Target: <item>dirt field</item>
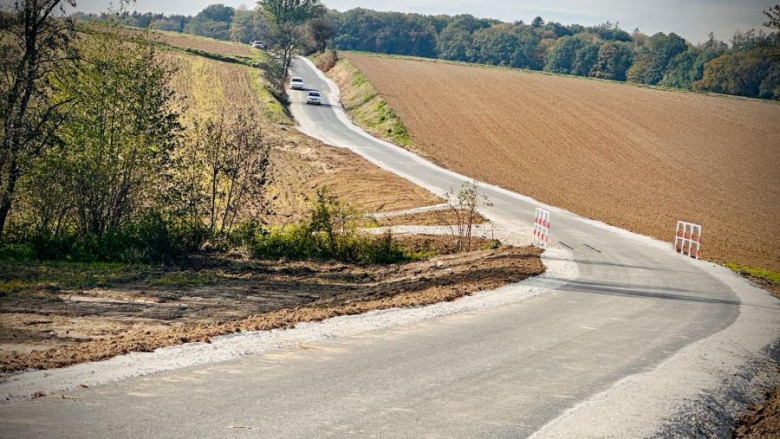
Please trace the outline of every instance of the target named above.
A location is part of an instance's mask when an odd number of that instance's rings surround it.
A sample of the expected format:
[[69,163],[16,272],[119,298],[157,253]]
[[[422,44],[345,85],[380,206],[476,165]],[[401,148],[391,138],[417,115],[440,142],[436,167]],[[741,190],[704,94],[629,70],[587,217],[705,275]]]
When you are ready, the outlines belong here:
[[646,235],[670,241],[677,220],[693,221],[704,225],[703,249],[705,258],[780,271],[780,105],[761,101],[658,90],[608,82],[500,69],[342,53],[359,68],[394,109],[411,134],[413,146],[444,166],[486,182],[493,183],[593,218]]
[[780,384],[772,392],[767,393],[767,400],[751,405],[748,413],[738,420],[733,437],[740,439],[757,439],[780,438]]
[[[197,257],[172,267],[124,266],[119,264],[17,263],[0,263],[0,373],[33,368],[54,368],[87,361],[95,361],[134,351],[150,351],[160,347],[188,342],[207,341],[211,337],[242,331],[288,328],[299,322],[321,320],[332,317],[394,307],[410,307],[451,300],[484,289],[491,289],[542,273],[544,269],[537,248],[502,247],[497,249],[438,256],[429,260],[399,264],[367,266],[321,262],[259,261],[241,258]],[[401,237],[403,244],[419,250],[431,249],[444,253],[452,250],[447,237]]]
[[[376,226],[381,227],[401,226],[408,225],[431,226],[444,226],[465,223],[465,219],[468,214],[464,209],[457,212],[448,209],[447,210],[424,212],[375,219]],[[471,223],[476,225],[488,222],[485,218],[478,214]]]
[[[173,32],[157,31],[148,31],[154,41],[183,49],[190,49],[227,56],[247,57],[248,58],[255,56],[258,52],[247,45],[231,42]],[[143,31],[133,28],[122,28],[123,32],[132,35],[144,35]]]

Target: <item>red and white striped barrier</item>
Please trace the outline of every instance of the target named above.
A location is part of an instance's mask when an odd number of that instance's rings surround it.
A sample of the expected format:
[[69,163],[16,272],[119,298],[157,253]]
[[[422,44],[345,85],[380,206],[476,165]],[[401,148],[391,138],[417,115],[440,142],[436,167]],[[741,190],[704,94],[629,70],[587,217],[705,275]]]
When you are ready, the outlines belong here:
[[674,247],[676,252],[699,259],[701,248],[702,226],[697,224],[682,221],[678,221],[676,229]]
[[550,212],[544,209],[536,208],[533,233],[534,237],[533,243],[536,245],[545,246],[550,242],[549,236],[550,232]]

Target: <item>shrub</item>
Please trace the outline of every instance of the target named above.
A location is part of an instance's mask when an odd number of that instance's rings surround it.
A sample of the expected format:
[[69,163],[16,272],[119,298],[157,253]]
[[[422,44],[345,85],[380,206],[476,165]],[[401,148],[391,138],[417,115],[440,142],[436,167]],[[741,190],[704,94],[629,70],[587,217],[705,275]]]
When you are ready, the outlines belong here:
[[68,260],[86,262],[102,261],[131,263],[138,262],[157,262],[171,260],[181,255],[192,244],[192,237],[188,236],[189,230],[179,226],[158,213],[152,212],[144,215],[136,221],[127,223],[122,226],[109,228],[102,235],[88,234],[80,235],[73,231],[58,234],[40,233],[17,234],[12,241],[6,239],[0,252],[0,256],[7,259]]
[[296,260],[313,258],[322,259],[335,259],[343,262],[362,263],[392,263],[417,258],[412,254],[404,251],[389,232],[380,237],[363,235],[356,232],[357,225],[363,218],[362,213],[353,207],[342,203],[326,188],[317,191],[317,198],[312,208],[309,223],[270,229],[239,229],[244,243],[248,243],[254,257],[265,259],[285,258]]

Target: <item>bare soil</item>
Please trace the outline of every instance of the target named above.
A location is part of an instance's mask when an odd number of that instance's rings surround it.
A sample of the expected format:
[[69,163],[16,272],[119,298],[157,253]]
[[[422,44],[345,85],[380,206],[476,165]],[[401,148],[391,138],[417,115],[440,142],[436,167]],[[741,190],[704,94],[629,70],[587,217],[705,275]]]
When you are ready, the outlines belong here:
[[[516,282],[544,272],[539,249],[502,246],[497,249],[439,256],[425,261],[388,265],[354,265],[323,261],[295,262],[281,260],[273,262],[210,256],[193,257],[174,267],[140,266],[119,266],[94,278],[94,287],[68,288],[76,278],[83,277],[87,267],[64,272],[61,264],[55,267],[46,264],[0,263],[0,278],[4,281],[0,306],[0,370],[5,373],[19,370],[58,368],[82,362],[101,360],[135,351],[145,352],[166,346],[191,342],[208,342],[210,338],[235,332],[290,328],[299,322],[318,321],[332,317],[395,307],[412,307],[452,300],[462,296]],[[434,248],[442,252],[448,251],[445,237],[405,237],[405,245]]]
[[356,65],[394,109],[411,134],[412,146],[446,167],[475,178],[511,189],[543,201],[636,232],[670,242],[678,219],[699,223],[704,226],[703,253],[707,259],[780,271],[780,105],[755,100],[659,90],[611,82],[510,70],[348,53],[340,53]]
[[159,31],[149,31],[148,34],[141,30],[133,28],[124,28],[121,30],[129,35],[138,36],[147,36],[153,41],[183,49],[190,49],[227,56],[252,57],[256,52],[248,45],[232,42],[216,40],[210,38],[173,32]]
[[755,439],[780,438],[780,383],[772,392],[768,392],[764,401],[751,405],[747,413],[742,417],[739,420],[733,434],[733,438],[746,439]]
[[[455,225],[463,222],[467,214],[465,211],[442,210],[436,211],[422,212],[376,219],[376,225],[379,227],[385,227],[411,225],[428,226],[438,226]],[[484,224],[488,220],[478,214],[472,224]]]

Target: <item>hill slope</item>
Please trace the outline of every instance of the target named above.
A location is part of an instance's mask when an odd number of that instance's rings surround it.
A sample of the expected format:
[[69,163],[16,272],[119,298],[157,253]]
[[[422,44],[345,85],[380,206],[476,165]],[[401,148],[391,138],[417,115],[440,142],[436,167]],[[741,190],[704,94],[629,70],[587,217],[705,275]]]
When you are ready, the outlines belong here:
[[502,69],[345,53],[394,109],[410,132],[413,146],[433,160],[458,172],[526,194],[542,201],[643,234],[670,241],[677,219],[704,224],[704,254],[706,258],[780,270],[780,106],[766,102],[642,88],[623,84]]

